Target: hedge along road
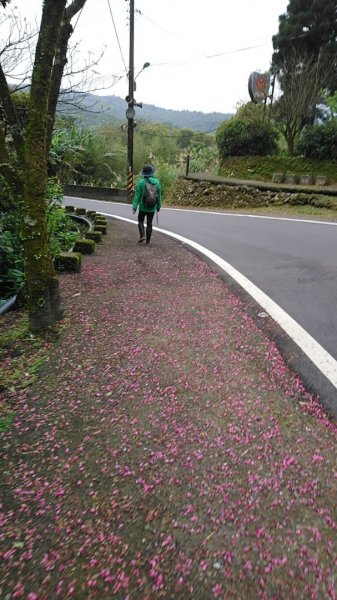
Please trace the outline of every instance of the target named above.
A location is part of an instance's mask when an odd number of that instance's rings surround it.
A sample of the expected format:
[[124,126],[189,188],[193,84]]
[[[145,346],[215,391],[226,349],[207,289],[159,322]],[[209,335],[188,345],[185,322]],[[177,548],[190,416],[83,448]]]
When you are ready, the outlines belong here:
[[[233,280],[240,285],[287,334],[296,345],[283,348],[287,355],[293,357],[291,363],[310,387],[327,398],[327,404],[337,412],[337,272],[336,257],[337,223],[302,219],[269,217],[209,211],[163,208],[159,214],[159,225],[154,228],[179,238],[205,256]],[[69,197],[65,197],[64,203],[89,208],[108,215],[126,219],[136,225],[137,220],[132,214],[131,205]],[[135,242],[138,235],[138,229],[135,233]],[[300,354],[293,348],[300,348]]]

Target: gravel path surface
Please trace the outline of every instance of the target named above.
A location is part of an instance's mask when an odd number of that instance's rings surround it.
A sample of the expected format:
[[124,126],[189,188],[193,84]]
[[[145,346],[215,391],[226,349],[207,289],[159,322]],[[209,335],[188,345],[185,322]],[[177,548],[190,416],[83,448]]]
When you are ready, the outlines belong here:
[[285,365],[276,348],[257,328],[242,303],[207,265],[178,244],[154,232],[151,247],[137,246],[136,227],[112,221],[103,244],[96,247],[96,255],[85,257],[81,273],[60,277],[67,308],[64,330],[34,386],[20,397],[15,426],[1,438],[0,599],[156,599],[163,598],[212,599],[337,599],[337,501],[336,426],[326,418],[315,401]]

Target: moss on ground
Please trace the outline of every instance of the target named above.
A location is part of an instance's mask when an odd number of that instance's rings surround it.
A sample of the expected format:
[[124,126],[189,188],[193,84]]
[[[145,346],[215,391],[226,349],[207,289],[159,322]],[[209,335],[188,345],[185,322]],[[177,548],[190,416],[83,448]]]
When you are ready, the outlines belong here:
[[35,336],[28,331],[28,315],[26,311],[13,311],[1,316],[0,350],[0,432],[8,429],[14,417],[14,408],[17,395],[33,384],[37,377],[48,356],[51,347],[58,335],[59,326],[41,336]]

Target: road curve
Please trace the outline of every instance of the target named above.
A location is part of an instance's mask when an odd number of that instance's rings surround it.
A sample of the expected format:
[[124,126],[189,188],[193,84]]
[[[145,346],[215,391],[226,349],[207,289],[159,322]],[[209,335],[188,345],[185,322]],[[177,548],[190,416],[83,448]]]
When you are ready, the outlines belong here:
[[[329,397],[335,396],[332,403],[337,404],[337,268],[335,259],[337,234],[337,223],[300,219],[279,218],[218,212],[174,209],[162,209],[159,215],[160,222],[157,229],[179,239],[207,257],[239,284],[284,330],[330,384],[328,392]],[[92,208],[109,215],[126,219],[136,224],[136,219],[131,214],[130,205],[75,198],[65,198],[65,203]],[[312,378],[317,376],[313,371]]]

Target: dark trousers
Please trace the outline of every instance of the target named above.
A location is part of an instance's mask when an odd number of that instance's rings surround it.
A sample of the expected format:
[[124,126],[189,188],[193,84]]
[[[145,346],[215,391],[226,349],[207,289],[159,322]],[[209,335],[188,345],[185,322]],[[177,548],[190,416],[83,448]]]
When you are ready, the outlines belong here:
[[138,216],[138,226],[141,238],[145,238],[145,230],[144,223],[145,215],[147,219],[146,222],[147,227],[146,232],[146,242],[148,243],[150,240],[152,232],[152,223],[154,215],[154,212],[147,212],[139,211]]

